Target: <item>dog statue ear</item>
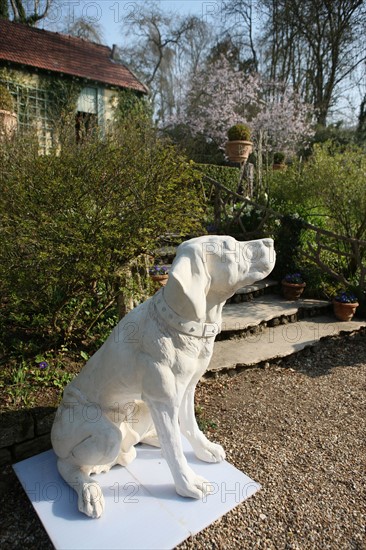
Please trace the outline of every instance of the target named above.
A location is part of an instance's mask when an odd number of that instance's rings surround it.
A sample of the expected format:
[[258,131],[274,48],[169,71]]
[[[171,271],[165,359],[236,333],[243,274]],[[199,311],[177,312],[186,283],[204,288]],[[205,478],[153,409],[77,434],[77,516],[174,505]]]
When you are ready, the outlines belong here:
[[178,251],[177,255],[169,272],[169,277],[168,282],[164,290],[164,296],[172,309],[178,314],[185,318],[189,319],[206,320],[206,297],[211,279],[202,258],[202,251],[200,246],[190,244],[185,247],[183,243]]

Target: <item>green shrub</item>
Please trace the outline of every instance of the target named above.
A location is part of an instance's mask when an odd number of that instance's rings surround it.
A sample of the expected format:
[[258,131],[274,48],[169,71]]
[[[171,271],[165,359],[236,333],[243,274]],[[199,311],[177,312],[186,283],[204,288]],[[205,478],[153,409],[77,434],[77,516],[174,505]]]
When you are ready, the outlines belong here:
[[273,163],[276,164],[283,164],[285,160],[285,154],[282,152],[275,152],[273,156]]
[[146,120],[146,124],[152,118],[152,111],[151,102],[143,96],[138,96],[134,91],[125,89],[119,91],[117,95],[117,105],[115,111],[115,119],[118,124],[123,124],[127,117],[132,116],[137,117],[141,120]]
[[[240,169],[235,167],[222,166],[210,164],[196,164],[197,168],[205,174],[215,180],[224,185],[232,191],[236,192],[237,191],[240,173]],[[207,191],[212,185],[209,181],[205,180],[204,179],[204,184]]]
[[288,273],[302,272],[299,255],[301,247],[303,229],[303,225],[300,218],[298,217],[290,215],[285,215],[276,229],[275,236],[276,262],[273,274],[276,277],[280,280]]
[[172,139],[187,157],[195,162],[200,163],[218,165],[222,165],[226,162],[224,152],[215,142],[208,140],[205,135],[192,135],[190,127],[181,123],[170,128],[164,129],[164,133]]
[[[316,226],[347,238],[366,239],[366,199],[365,186],[366,158],[361,149],[354,146],[337,146],[330,142],[320,145],[315,145],[313,155],[305,163],[295,163],[283,172],[274,172],[266,174],[270,205],[276,211],[308,221]],[[360,278],[362,264],[366,255],[365,247],[358,248],[347,242],[325,235],[320,238],[323,246],[319,259],[331,270],[345,277],[356,286],[364,284]],[[299,251],[303,257],[310,248],[317,249],[316,232],[302,229],[297,246],[289,246],[287,256],[283,261],[299,261]],[[330,284],[329,275],[323,274],[324,289]],[[286,254],[286,238],[283,247],[283,254]],[[290,230],[289,240],[295,237]],[[279,234],[280,241],[284,235]]]
[[66,340],[76,343],[82,339],[96,337],[112,326],[115,320],[116,298],[128,283],[126,269],[135,258],[157,247],[161,236],[168,232],[183,236],[200,232],[201,205],[200,182],[192,165],[170,144],[158,138],[154,130],[144,123],[129,118],[122,127],[101,140],[92,134],[79,144],[75,143],[74,130],[60,136],[62,147],[56,147],[46,156],[39,155],[37,140],[31,136],[17,136],[15,143],[3,144],[0,153],[1,166],[0,183],[2,190],[0,201],[0,290],[2,305],[0,316],[1,339],[5,348],[15,347],[21,352],[41,346],[58,346]]
[[[239,180],[240,172],[239,168],[215,165],[211,164],[195,164],[200,174],[203,174],[224,185],[232,191],[237,192]],[[202,176],[202,184],[205,195],[205,224],[207,232],[214,233],[227,232],[227,227],[223,227],[221,221],[219,224],[215,214],[215,205],[217,197],[217,193],[216,186],[206,178]]]
[[230,141],[236,141],[238,140],[249,141],[251,137],[251,131],[249,127],[244,124],[237,124],[235,125],[234,125],[230,128],[229,129],[227,133],[229,142]]
[[329,226],[335,231],[347,236],[363,240],[366,236],[366,194],[365,190],[366,156],[361,148],[354,146],[335,146],[330,141],[322,145],[315,145],[314,153],[304,171],[303,178],[307,180],[308,193],[314,197],[314,202],[321,203],[326,212]]

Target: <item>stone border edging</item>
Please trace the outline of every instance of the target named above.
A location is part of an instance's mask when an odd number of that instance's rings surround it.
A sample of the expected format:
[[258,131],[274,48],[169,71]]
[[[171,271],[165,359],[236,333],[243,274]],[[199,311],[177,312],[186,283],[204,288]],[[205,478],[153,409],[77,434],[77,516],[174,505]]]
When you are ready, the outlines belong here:
[[33,409],[17,411],[7,411],[0,414],[0,466],[20,461],[51,448],[50,433],[56,410],[54,407],[37,407]]

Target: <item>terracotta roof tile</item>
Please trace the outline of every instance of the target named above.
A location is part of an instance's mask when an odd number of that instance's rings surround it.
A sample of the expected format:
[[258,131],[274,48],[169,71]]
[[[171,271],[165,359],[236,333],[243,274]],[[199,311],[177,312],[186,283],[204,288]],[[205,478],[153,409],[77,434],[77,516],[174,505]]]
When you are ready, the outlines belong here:
[[132,89],[140,92],[147,93],[147,88],[122,64],[111,59],[112,50],[107,46],[90,42],[83,39],[39,29],[21,24],[0,19],[0,60],[48,71],[66,74],[95,81],[113,86]]

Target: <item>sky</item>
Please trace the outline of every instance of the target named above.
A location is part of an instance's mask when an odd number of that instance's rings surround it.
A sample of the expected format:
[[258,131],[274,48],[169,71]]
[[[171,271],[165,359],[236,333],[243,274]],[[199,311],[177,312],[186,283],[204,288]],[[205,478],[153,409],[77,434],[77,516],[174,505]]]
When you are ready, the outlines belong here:
[[[66,21],[68,17],[71,21],[81,15],[87,18],[92,22],[94,21],[102,25],[103,33],[103,43],[111,46],[114,44],[123,44],[123,20],[127,17],[133,17],[134,13],[143,10],[146,5],[145,0],[60,0],[56,3],[53,3],[52,7],[45,21],[43,26],[51,30],[61,30],[63,21]],[[214,16],[219,14],[221,9],[221,0],[157,0],[156,3],[159,4],[164,11],[169,11],[178,13],[182,15],[193,14],[199,17],[205,18]]]

